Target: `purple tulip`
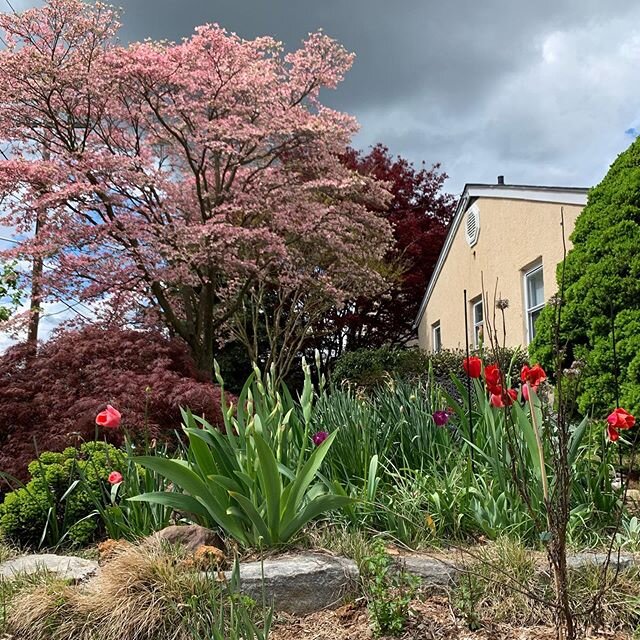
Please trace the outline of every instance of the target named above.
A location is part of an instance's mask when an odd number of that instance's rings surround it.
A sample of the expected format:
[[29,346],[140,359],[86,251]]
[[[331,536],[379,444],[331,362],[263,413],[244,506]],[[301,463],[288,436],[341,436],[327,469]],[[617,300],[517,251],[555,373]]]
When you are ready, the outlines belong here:
[[312,440],[315,446],[319,446],[320,445],[328,438],[329,434],[328,432],[324,431],[319,431],[312,436]]
[[439,410],[433,413],[432,416],[436,426],[441,427],[445,426],[448,422],[450,417],[447,411]]

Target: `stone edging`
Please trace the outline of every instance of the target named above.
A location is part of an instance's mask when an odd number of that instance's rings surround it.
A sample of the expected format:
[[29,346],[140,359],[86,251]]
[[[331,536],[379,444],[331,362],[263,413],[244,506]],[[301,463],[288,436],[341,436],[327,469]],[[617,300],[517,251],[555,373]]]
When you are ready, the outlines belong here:
[[[261,561],[240,563],[240,591],[259,602],[273,603],[278,611],[301,615],[338,606],[348,597],[358,595],[359,573],[356,563],[351,560],[326,554],[309,552],[296,554],[291,553]],[[79,582],[85,581],[95,574],[98,569],[97,562],[73,556],[60,556],[52,554],[39,554],[19,557],[0,564],[0,579],[10,579],[19,574],[32,574],[42,570],[47,570],[61,578]],[[412,554],[394,557],[395,564],[410,573],[420,577],[424,588],[444,588],[450,586],[464,571],[463,563],[444,560],[433,556]],[[603,565],[606,554],[585,552],[568,556],[568,568],[575,570],[591,565]],[[633,555],[625,553],[619,557],[619,567],[624,570],[636,563]],[[613,570],[618,564],[617,555],[613,553],[610,565]],[[227,579],[231,578],[231,572],[226,572]]]

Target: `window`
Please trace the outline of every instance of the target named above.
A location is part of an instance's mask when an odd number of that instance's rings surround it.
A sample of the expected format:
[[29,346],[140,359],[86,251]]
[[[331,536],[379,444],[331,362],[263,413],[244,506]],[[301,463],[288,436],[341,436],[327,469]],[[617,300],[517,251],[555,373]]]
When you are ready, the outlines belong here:
[[432,325],[432,347],[434,352],[439,352],[442,348],[441,332],[440,321]]
[[525,273],[524,278],[526,318],[527,326],[527,342],[530,343],[535,336],[535,323],[545,303],[544,294],[543,271],[542,265],[539,265]]
[[482,299],[472,302],[472,311],[473,333],[473,344],[475,348],[479,347],[483,337],[483,328],[484,322],[483,307],[483,303]]

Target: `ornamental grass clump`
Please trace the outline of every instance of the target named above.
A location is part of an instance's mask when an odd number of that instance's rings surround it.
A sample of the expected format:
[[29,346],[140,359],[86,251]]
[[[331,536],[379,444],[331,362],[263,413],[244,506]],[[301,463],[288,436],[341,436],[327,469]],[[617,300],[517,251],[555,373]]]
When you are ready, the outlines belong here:
[[[465,562],[465,568],[451,593],[451,601],[455,611],[477,627],[499,624],[530,627],[554,624],[554,608],[549,606],[549,601],[553,599],[554,585],[549,573],[544,570],[545,557],[522,545],[519,541],[503,537],[493,544],[473,550],[474,557]],[[590,613],[583,621],[583,627],[604,627],[612,637],[617,630],[628,631],[637,627],[640,617],[638,593],[640,586],[640,571],[636,566],[620,570],[616,582],[605,595],[598,612]],[[601,587],[602,568],[595,563],[588,563],[583,566],[570,569],[568,576],[569,601],[574,608],[579,609],[592,600]]]
[[7,626],[9,632],[22,640],[157,640],[193,640],[200,637],[209,640],[264,640],[268,637],[272,614],[268,608],[258,608],[251,601],[237,597],[238,571],[235,567],[230,583],[216,583],[205,577],[189,563],[184,551],[165,546],[156,541],[139,546],[130,546],[115,554],[93,579],[84,585],[72,586],[55,583],[24,592],[11,603]]

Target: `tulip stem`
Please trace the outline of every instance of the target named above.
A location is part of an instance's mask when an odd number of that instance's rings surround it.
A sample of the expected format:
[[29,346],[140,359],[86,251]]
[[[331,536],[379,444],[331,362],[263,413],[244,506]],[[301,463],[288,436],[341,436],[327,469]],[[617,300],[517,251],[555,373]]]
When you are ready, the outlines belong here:
[[532,390],[528,382],[526,382],[528,400],[530,407],[531,422],[533,427],[537,445],[539,457],[543,494],[545,505],[548,505],[549,494],[544,453],[539,427],[533,401]]

